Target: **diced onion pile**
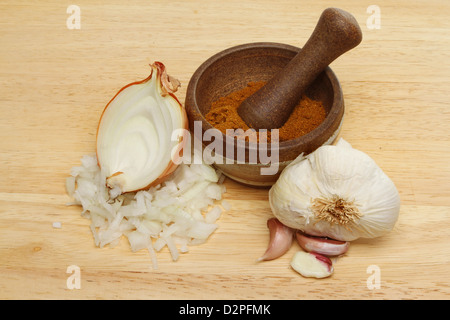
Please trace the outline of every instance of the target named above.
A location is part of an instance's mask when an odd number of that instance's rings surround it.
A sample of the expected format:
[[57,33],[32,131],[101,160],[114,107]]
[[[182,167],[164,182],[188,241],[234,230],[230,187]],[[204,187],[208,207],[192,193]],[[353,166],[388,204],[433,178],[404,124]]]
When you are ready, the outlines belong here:
[[[208,238],[218,227],[216,223],[222,212],[222,207],[226,210],[230,209],[229,203],[221,199],[226,187],[222,184],[224,177],[206,164],[181,164],[169,179],[162,183],[149,189],[117,195],[111,194],[111,190],[106,185],[106,179],[98,166],[96,155],[82,157],[82,165],[71,169],[71,177],[67,178],[66,185],[67,192],[74,200],[72,204],[81,205],[83,209],[82,215],[91,220],[90,228],[94,237],[95,244],[100,247],[117,245],[123,235],[127,237],[132,251],[147,249],[151,256],[153,268],[157,268],[156,252],[167,246],[174,261],[178,259],[180,253],[188,252],[188,246],[204,243]],[[222,205],[218,205],[218,200],[222,200]]]

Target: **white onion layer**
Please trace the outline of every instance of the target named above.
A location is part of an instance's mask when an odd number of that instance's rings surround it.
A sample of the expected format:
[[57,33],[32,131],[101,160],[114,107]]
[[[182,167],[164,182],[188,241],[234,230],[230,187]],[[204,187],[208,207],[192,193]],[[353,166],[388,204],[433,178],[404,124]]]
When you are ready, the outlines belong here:
[[171,157],[172,151],[178,147],[181,142],[171,140],[172,132],[178,129],[187,128],[187,117],[184,109],[177,99],[168,92],[172,89],[163,86],[167,84],[167,76],[164,65],[156,62],[152,67],[152,74],[145,80],[128,85],[119,91],[106,107],[100,120],[97,135],[97,156],[102,172],[107,178],[107,183],[110,188],[119,188],[121,192],[129,192],[146,188],[159,179],[162,179],[173,171],[175,167]]

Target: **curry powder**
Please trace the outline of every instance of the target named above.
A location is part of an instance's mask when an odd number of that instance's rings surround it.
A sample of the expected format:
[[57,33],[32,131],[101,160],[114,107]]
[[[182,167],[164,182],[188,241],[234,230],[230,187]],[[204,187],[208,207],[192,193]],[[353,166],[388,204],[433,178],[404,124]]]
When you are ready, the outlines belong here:
[[[207,121],[213,126],[225,134],[227,129],[238,129],[249,130],[248,125],[242,120],[237,111],[238,107],[243,101],[262,87],[267,82],[260,81],[258,82],[249,82],[246,87],[240,90],[233,92],[226,96],[220,98],[212,103],[210,110],[205,116]],[[296,106],[286,122],[279,130],[279,142],[284,141],[291,140],[306,134],[319,126],[324,120],[326,116],[326,112],[322,102],[313,100],[304,95]],[[270,131],[268,131],[268,142],[270,142]]]

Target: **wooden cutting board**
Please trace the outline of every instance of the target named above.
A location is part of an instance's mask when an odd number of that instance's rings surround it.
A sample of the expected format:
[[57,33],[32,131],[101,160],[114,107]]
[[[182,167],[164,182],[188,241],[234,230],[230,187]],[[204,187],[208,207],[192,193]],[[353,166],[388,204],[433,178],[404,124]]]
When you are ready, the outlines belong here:
[[200,64],[216,52],[238,44],[260,41],[270,41],[302,46],[308,38],[321,12],[335,2],[325,1],[300,4],[296,1],[194,1],[173,2],[161,1],[110,1],[107,5],[98,1],[76,1],[76,7],[57,1],[23,2],[3,1],[0,19],[0,299],[390,299],[448,299],[450,295],[450,243],[447,238],[450,222],[450,116],[448,98],[450,45],[448,12],[449,1],[396,2],[395,8],[389,1],[380,0],[374,8],[352,0],[340,1],[340,7],[354,14],[362,27],[364,39],[360,46],[341,57],[331,65],[341,82],[347,107],[341,136],[357,148],[369,154],[394,181],[400,193],[402,204],[399,221],[391,233],[379,239],[353,241],[347,254],[335,261],[335,272],[332,277],[320,280],[302,278],[289,267],[290,260],[299,247],[295,244],[287,254],[275,261],[256,263],[256,259],[264,252],[268,241],[267,219],[271,216],[267,190],[248,188],[226,179],[226,198],[233,207],[218,220],[219,228],[205,244],[193,247],[176,262],[172,262],[167,248],[158,253],[159,270],[153,270],[148,252],[131,253],[126,239],[114,248],[95,248],[87,219],[81,217],[81,207],[65,206],[69,200],[63,184],[72,167],[79,165],[82,155],[94,153],[96,126],[104,106],[123,85],[147,77],[150,63],[156,60],[164,62],[171,74],[183,83],[178,96],[183,102],[189,79]]

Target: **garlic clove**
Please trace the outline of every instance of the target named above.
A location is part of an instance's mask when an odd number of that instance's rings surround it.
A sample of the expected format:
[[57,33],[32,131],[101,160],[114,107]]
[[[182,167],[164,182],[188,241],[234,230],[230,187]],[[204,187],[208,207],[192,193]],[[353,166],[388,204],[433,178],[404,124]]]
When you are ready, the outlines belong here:
[[267,222],[270,234],[270,238],[268,247],[264,255],[260,257],[257,261],[264,261],[276,259],[286,253],[290,249],[293,240],[294,230],[282,224],[278,219],[274,218],[270,218]]
[[332,261],[327,257],[314,252],[310,252],[298,251],[293,257],[291,261],[291,267],[297,272],[303,276],[306,277],[323,278],[331,276],[334,270],[333,268]]
[[327,256],[336,256],[341,255],[347,252],[350,243],[346,241],[340,241],[331,239],[324,237],[319,237],[307,235],[300,231],[296,231],[296,237],[297,241],[304,250],[308,252],[315,252]]

